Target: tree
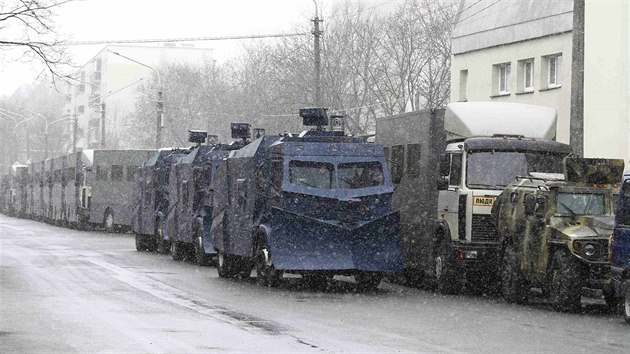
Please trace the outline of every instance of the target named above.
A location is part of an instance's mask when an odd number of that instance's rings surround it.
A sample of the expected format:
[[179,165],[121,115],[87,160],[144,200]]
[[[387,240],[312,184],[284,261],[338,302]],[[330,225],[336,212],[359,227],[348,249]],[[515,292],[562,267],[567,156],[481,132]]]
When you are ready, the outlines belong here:
[[9,61],[18,60],[28,62],[38,62],[45,66],[44,75],[50,74],[54,84],[55,79],[65,77],[61,72],[63,66],[71,63],[70,58],[57,35],[54,19],[54,10],[73,0],[0,0],[0,7],[0,54],[2,59]]

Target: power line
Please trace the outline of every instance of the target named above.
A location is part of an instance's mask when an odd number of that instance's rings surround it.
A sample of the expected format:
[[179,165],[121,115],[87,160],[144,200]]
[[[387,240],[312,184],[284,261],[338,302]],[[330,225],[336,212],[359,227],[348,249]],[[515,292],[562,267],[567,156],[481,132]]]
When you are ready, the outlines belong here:
[[312,35],[309,33],[305,32],[303,33],[266,34],[233,36],[200,37],[167,38],[159,39],[143,39],[125,40],[121,39],[109,40],[79,41],[71,41],[59,43],[60,45],[69,46],[87,45],[108,44],[119,44],[142,43],[165,43],[181,42],[204,41],[235,40],[272,38],[289,37]]
[[455,24],[458,24],[478,14],[495,5],[501,1],[502,0],[498,0],[470,15],[462,19],[458,20]]

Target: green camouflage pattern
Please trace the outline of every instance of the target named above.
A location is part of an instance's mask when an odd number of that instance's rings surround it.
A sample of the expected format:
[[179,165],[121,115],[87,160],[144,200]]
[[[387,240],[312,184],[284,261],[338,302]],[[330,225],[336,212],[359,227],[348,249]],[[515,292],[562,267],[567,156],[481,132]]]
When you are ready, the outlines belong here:
[[[597,288],[608,282],[608,246],[614,224],[614,207],[615,199],[619,192],[619,185],[604,183],[610,181],[620,181],[623,168],[623,160],[619,169],[617,160],[608,160],[598,159],[597,163],[592,163],[591,159],[572,159],[565,159],[565,170],[572,174],[571,180],[562,180],[562,175],[552,174],[533,177],[520,177],[506,188],[494,204],[492,212],[500,239],[505,244],[509,243],[515,246],[523,276],[534,286],[544,287],[547,281],[554,252],[563,248],[579,260],[585,270],[583,274],[588,277],[585,281]],[[601,161],[613,161],[609,165]]]

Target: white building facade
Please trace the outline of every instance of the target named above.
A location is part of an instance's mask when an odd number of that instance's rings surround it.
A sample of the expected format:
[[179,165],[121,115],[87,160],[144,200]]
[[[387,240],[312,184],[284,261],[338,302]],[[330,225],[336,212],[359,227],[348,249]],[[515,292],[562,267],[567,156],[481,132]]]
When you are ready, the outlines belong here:
[[64,133],[67,137],[69,152],[73,149],[75,134],[74,127],[76,123],[76,149],[116,147],[125,149],[130,144],[121,137],[129,136],[125,133],[131,129],[130,118],[135,109],[135,104],[139,94],[138,89],[143,85],[155,87],[156,91],[153,98],[157,103],[157,91],[160,85],[158,70],[165,65],[178,63],[199,64],[212,60],[212,49],[169,46],[141,46],[107,45],[89,61],[81,67],[67,88],[66,103],[63,109],[64,116],[77,117],[67,127]]
[[[570,143],[570,131],[573,37],[573,0],[540,1],[536,0],[503,1],[489,0],[462,0],[457,20],[452,35],[451,101],[506,101],[549,106],[558,110],[557,141]],[[623,0],[586,0],[585,6],[584,45],[584,123],[583,136],[585,157],[623,158],[627,163],[630,159],[630,2]]]

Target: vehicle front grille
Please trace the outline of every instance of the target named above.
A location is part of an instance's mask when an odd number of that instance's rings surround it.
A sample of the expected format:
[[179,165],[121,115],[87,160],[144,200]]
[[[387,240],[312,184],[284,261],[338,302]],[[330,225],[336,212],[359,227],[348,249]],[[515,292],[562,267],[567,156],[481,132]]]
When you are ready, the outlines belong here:
[[498,235],[494,224],[492,220],[491,215],[473,214],[472,219],[472,242],[496,242],[498,239]]

